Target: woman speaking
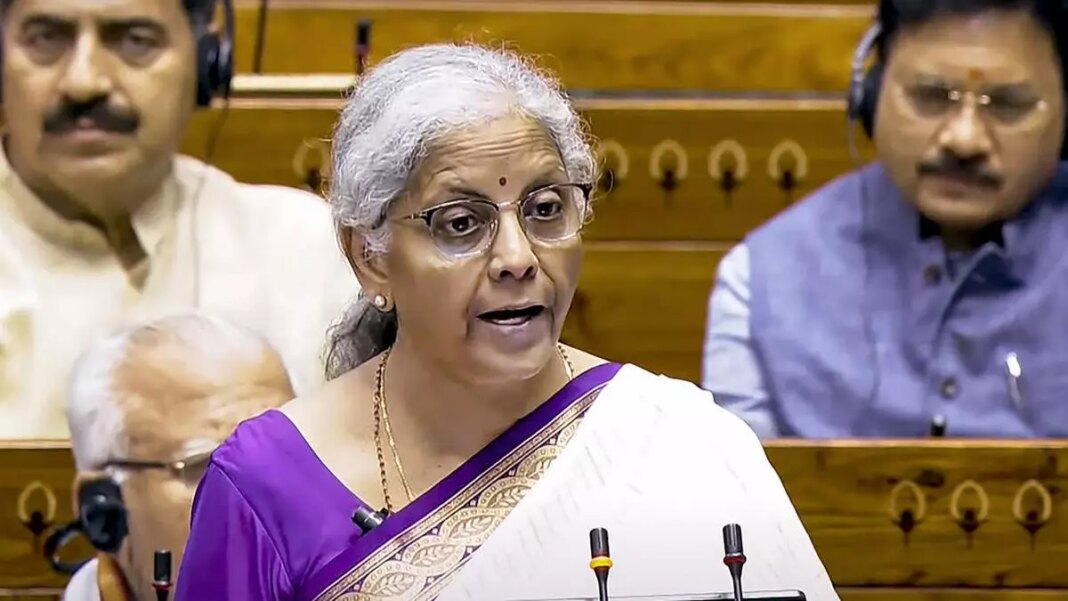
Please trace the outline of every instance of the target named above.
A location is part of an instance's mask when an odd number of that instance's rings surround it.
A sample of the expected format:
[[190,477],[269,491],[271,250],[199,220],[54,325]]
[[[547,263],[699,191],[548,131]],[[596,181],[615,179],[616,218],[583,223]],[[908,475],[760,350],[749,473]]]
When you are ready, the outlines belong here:
[[[589,530],[604,526],[612,536],[614,595],[681,594],[731,590],[731,577],[722,564],[722,526],[739,522],[745,531],[746,589],[798,589],[817,600],[838,599],[780,481],[752,432],[696,386],[604,360],[558,342],[583,263],[580,230],[590,217],[590,196],[597,170],[583,123],[555,81],[515,55],[476,46],[431,45],[396,53],[359,80],[335,129],[331,198],[339,240],[364,293],[329,333],[329,382],[322,390],[245,422],[216,453],[195,499],[192,529],[178,583],[178,601],[214,600],[469,599],[485,601],[588,596],[598,588],[589,568]],[[381,522],[353,524],[356,509],[380,512]]]

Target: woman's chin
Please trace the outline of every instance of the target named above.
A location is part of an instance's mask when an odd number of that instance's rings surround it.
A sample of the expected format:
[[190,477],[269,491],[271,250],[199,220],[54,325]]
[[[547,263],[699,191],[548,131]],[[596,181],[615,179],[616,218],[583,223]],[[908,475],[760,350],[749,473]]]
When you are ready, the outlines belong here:
[[512,382],[521,382],[535,378],[555,361],[562,361],[556,350],[556,345],[554,341],[545,340],[537,345],[533,345],[517,351],[504,351],[484,348],[475,354],[473,365],[477,381],[483,384],[506,384]]

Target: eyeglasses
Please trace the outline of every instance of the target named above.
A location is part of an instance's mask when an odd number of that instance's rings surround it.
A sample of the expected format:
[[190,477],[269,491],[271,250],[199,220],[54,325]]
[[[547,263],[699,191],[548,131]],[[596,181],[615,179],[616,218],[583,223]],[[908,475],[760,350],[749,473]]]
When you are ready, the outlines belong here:
[[173,461],[163,461],[128,459],[117,459],[109,461],[103,465],[105,470],[165,470],[173,478],[185,480],[198,480],[211,458],[214,449],[194,453]]
[[459,199],[445,202],[397,220],[420,220],[424,222],[435,245],[444,254],[453,258],[462,258],[482,253],[492,245],[498,230],[501,211],[514,205],[518,206],[521,227],[530,241],[546,244],[558,243],[575,237],[585,224],[589,211],[589,200],[593,185],[581,183],[547,185],[534,190],[518,200],[497,204],[485,199]]
[[954,88],[943,83],[922,82],[906,86],[905,90],[911,104],[920,116],[931,118],[942,118],[958,108],[965,99],[971,99],[979,108],[982,113],[991,117],[998,123],[1004,125],[1014,124],[1035,113],[1045,109],[1047,103],[1028,87],[1019,85],[996,86],[984,91],[976,92]]

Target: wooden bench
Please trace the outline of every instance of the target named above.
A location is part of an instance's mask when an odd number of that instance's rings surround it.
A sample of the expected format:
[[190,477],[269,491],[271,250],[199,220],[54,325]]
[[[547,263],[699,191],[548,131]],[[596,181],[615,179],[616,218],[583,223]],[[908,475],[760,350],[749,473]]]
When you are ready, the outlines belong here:
[[[952,441],[783,441],[768,442],[767,450],[844,601],[964,601],[1054,601],[1068,598],[1068,447],[1068,442]],[[62,443],[0,443],[0,598],[27,597],[34,590],[53,599],[66,579],[51,572],[41,557],[32,526],[45,526],[42,535],[71,518],[70,490],[74,471],[68,447]],[[709,548],[710,569],[715,567],[717,548]],[[747,553],[758,554],[760,549],[749,541]],[[909,523],[913,524],[907,537],[901,526]]]
[[[473,41],[506,46],[539,58],[541,64],[555,70],[568,88],[624,92],[652,91],[783,92],[844,90],[848,83],[850,61],[856,44],[869,24],[873,3],[850,0],[850,4],[707,2],[609,0],[516,2],[511,0],[271,0],[261,65],[263,73],[355,73],[355,30],[359,19],[371,19],[371,63],[412,45],[449,41]],[[237,11],[236,65],[240,72],[252,73],[259,11],[255,2],[240,2]]]

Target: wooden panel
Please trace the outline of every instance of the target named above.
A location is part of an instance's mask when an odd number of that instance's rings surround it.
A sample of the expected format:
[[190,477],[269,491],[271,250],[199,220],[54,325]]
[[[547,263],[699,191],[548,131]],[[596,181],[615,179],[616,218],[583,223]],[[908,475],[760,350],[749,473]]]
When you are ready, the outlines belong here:
[[[606,166],[620,174],[611,193],[599,195],[594,218],[585,234],[589,240],[735,240],[820,185],[854,167],[848,148],[842,102],[793,101],[647,101],[585,101],[579,103],[595,134],[609,150],[604,153]],[[242,181],[299,186],[330,155],[328,141],[340,104],[333,100],[301,99],[250,100],[235,100],[222,124],[212,161]],[[201,158],[208,155],[208,141],[220,122],[219,111],[197,114],[182,149]],[[718,152],[721,173],[732,169],[744,177],[729,196],[710,174],[710,156]],[[681,179],[670,192],[665,191],[652,173],[673,170]],[[796,175],[794,188],[788,192],[780,187],[783,173]],[[717,151],[733,146],[744,154]],[[862,149],[866,157],[870,146],[865,140]],[[779,179],[773,179],[771,171],[778,170]],[[300,178],[293,164],[301,166]]]
[[612,360],[633,363],[651,371],[697,382],[700,377],[700,363],[707,302],[718,263],[725,251],[723,246],[619,243],[588,243],[580,284],[562,337],[567,343]]
[[[265,73],[354,72],[355,22],[366,17],[373,21],[371,63],[407,47],[433,42],[473,41],[506,46],[539,57],[542,65],[555,71],[568,88],[605,90],[778,91],[843,91],[847,86],[852,52],[870,21],[871,6],[762,4],[695,2],[622,2],[610,0],[554,3],[444,1],[395,3],[391,0],[274,0],[269,13],[262,68]],[[242,4],[237,16],[236,65],[241,72],[252,72],[257,10],[252,4]]]
[[[882,586],[1068,588],[1068,446],[1068,442],[1033,443],[964,441],[852,442],[829,443],[778,441],[767,444],[769,457],[779,473],[834,582],[840,586]],[[1015,515],[1044,514],[1043,497],[1048,501],[1048,519],[1033,538],[1014,516],[1014,502],[1019,503]],[[920,520],[907,539],[891,518],[891,500],[897,493],[895,517],[910,509]],[[966,518],[970,509],[983,519],[969,539],[953,514]]]
[[[1049,601],[1068,598],[1068,479],[1068,442],[906,441],[779,441],[766,443],[767,450],[835,583],[841,588],[843,601],[888,601],[898,599],[921,601]],[[69,498],[73,469],[68,447],[62,444],[0,443],[0,597],[20,588],[62,586],[63,578],[50,573],[18,515],[20,493],[37,481],[59,500]],[[1012,517],[1014,496],[1030,478],[1041,484],[1050,497],[1050,517],[1031,545],[1028,534]],[[986,518],[974,534],[971,548],[950,515],[954,490],[969,479],[982,489],[990,505]],[[902,533],[889,517],[890,496],[900,482],[914,482],[926,499],[926,507],[905,548]],[[979,501],[974,492],[958,494],[961,513]],[[1040,506],[1039,497],[1027,497],[1020,502],[1023,513]],[[29,500],[28,510],[48,508],[42,495]],[[57,517],[66,520],[70,515],[69,503],[57,503]],[[918,509],[916,503],[901,499],[901,507]],[[751,554],[759,551],[752,543],[746,547]]]
[[[0,443],[0,589],[59,588],[65,584],[66,577],[52,572],[41,551],[44,539],[55,529],[70,521],[73,515],[73,505],[71,489],[74,474],[72,457],[67,443],[4,442]],[[88,545],[80,542],[62,553],[67,562],[91,557]],[[39,591],[46,599],[50,591]],[[41,534],[35,536],[34,528]]]

